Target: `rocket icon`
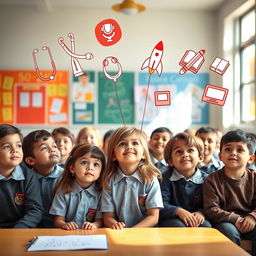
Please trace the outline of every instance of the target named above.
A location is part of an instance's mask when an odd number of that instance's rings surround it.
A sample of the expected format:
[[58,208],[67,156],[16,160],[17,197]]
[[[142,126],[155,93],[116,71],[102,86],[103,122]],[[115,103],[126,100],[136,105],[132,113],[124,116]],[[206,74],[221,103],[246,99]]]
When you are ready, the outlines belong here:
[[155,70],[156,70],[159,76],[160,76],[162,72],[163,66],[161,61],[163,53],[163,43],[161,40],[154,48],[149,58],[146,59],[142,65],[141,70],[147,68],[149,68],[148,72],[151,74],[153,74]]

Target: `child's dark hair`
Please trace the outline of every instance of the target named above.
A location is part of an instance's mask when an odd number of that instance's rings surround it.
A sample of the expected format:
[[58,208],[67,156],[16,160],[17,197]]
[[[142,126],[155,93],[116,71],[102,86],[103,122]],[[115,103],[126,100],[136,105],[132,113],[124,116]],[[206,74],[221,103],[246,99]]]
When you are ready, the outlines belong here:
[[24,155],[23,159],[25,160],[26,157],[34,157],[33,151],[34,149],[34,144],[39,141],[41,140],[45,141],[46,140],[50,137],[52,137],[51,133],[48,132],[48,131],[41,129],[43,130],[37,130],[30,133],[26,136],[24,137],[22,147]]
[[94,145],[82,144],[75,146],[70,153],[70,154],[65,164],[64,171],[62,175],[60,180],[54,189],[54,194],[59,191],[62,191],[64,194],[69,193],[72,191],[73,184],[75,179],[75,177],[70,171],[70,166],[74,165],[77,159],[89,153],[91,158],[95,158],[100,160],[102,164],[102,167],[100,177],[96,182],[97,189],[100,190],[102,189],[101,177],[105,169],[106,165],[106,159],[104,154],[102,150],[98,147]]
[[69,137],[72,143],[73,144],[74,144],[75,138],[72,132],[66,128],[64,127],[58,127],[60,128],[55,128],[52,132],[52,136],[54,136],[59,133],[65,136]]
[[8,135],[17,134],[19,135],[21,143],[23,140],[23,136],[18,128],[9,124],[0,124],[0,138],[2,138]]
[[207,133],[213,133],[217,135],[217,133],[215,129],[211,127],[207,126],[209,127],[201,127],[196,131],[195,135],[197,136],[198,134]]
[[152,131],[150,138],[151,140],[153,136],[155,133],[163,133],[164,132],[169,133],[170,137],[174,136],[173,135],[173,134],[170,129],[169,129],[166,127],[160,127],[156,128],[156,129]]
[[235,142],[242,142],[246,143],[250,154],[255,154],[256,142],[255,138],[252,135],[252,134],[246,132],[240,129],[236,129],[238,130],[233,130],[228,132],[221,138],[220,147],[220,151],[221,151],[223,146],[228,143]]
[[173,149],[174,143],[178,140],[184,140],[187,144],[189,146],[193,146],[197,148],[200,157],[204,155],[204,147],[203,143],[201,139],[195,136],[189,134],[185,132],[182,133],[180,133],[176,134],[173,138],[172,137],[166,145],[164,151],[164,156],[166,163],[169,163],[170,160],[172,160],[171,157],[171,153]]
[[112,129],[110,130],[109,130],[104,134],[103,139],[103,144],[104,144],[107,138],[111,136],[110,135],[115,131]]

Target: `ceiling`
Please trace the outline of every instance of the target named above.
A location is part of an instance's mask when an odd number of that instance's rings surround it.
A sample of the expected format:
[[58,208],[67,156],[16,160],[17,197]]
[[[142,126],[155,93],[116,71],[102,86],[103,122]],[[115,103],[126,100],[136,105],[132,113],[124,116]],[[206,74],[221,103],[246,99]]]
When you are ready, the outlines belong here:
[[[51,10],[60,7],[73,7],[96,8],[110,8],[113,4],[117,4],[122,2],[124,0],[0,0],[0,6],[12,7],[13,6],[18,7],[18,6],[22,7],[31,6],[43,11],[47,10]],[[156,9],[183,10],[214,10],[218,8],[224,0],[135,0],[135,2],[145,5],[148,10],[153,9],[158,10]]]

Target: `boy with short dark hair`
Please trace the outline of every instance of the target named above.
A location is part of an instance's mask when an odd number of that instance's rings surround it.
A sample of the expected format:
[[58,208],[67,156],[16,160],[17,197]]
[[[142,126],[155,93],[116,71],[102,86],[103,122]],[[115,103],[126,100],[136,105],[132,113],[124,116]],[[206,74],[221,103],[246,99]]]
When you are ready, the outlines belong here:
[[204,144],[204,157],[203,161],[199,164],[199,168],[206,173],[209,174],[223,167],[223,163],[219,160],[218,156],[214,154],[217,149],[218,140],[218,136],[215,129],[214,129],[210,127],[200,127],[196,132],[196,136],[200,138],[203,142]]
[[37,130],[30,133],[24,138],[22,148],[23,148],[24,156],[23,158],[25,163],[29,166],[32,167],[36,174],[41,186],[40,187],[42,199],[44,210],[44,214],[42,223],[42,227],[46,227],[49,228],[53,227],[53,217],[49,213],[53,198],[52,191],[55,184],[61,174],[64,170],[58,164],[60,160],[60,153],[55,142],[53,138],[49,132],[45,130]]
[[38,189],[39,183],[34,173],[30,169],[25,166],[20,165],[23,159],[22,144],[22,135],[17,127],[7,124],[1,124],[0,127],[0,195],[1,199],[0,216],[0,228],[36,228],[39,222],[41,221],[43,213],[40,191]]
[[212,173],[206,178],[203,188],[204,204],[205,215],[213,223],[215,228],[221,232],[234,242],[239,245],[241,238],[252,240],[253,244],[253,255],[256,255],[256,230],[255,226],[256,222],[256,172],[247,168],[247,165],[251,163],[255,160],[255,141],[247,132],[240,130],[235,130],[227,132],[221,139],[219,156],[225,165],[222,169]]
[[168,166],[169,165],[165,162],[164,155],[164,149],[167,143],[171,138],[174,134],[166,127],[159,127],[152,132],[150,138],[148,145],[149,145],[149,150],[152,163],[159,169],[162,174],[167,170]]

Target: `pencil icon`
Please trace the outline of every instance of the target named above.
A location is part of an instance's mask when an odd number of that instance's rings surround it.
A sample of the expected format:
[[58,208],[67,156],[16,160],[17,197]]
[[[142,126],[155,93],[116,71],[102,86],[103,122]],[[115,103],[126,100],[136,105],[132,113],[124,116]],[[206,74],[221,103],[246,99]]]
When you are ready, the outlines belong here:
[[[187,51],[183,57],[179,64],[182,66],[182,67],[179,72],[180,75],[182,75],[186,73],[188,71],[190,71],[194,73],[197,73],[199,69],[203,63],[204,62],[204,58],[203,56],[205,53],[205,49],[203,49],[196,53],[193,51]],[[187,60],[190,53],[194,53],[192,57],[190,55],[190,59],[188,60]]]

